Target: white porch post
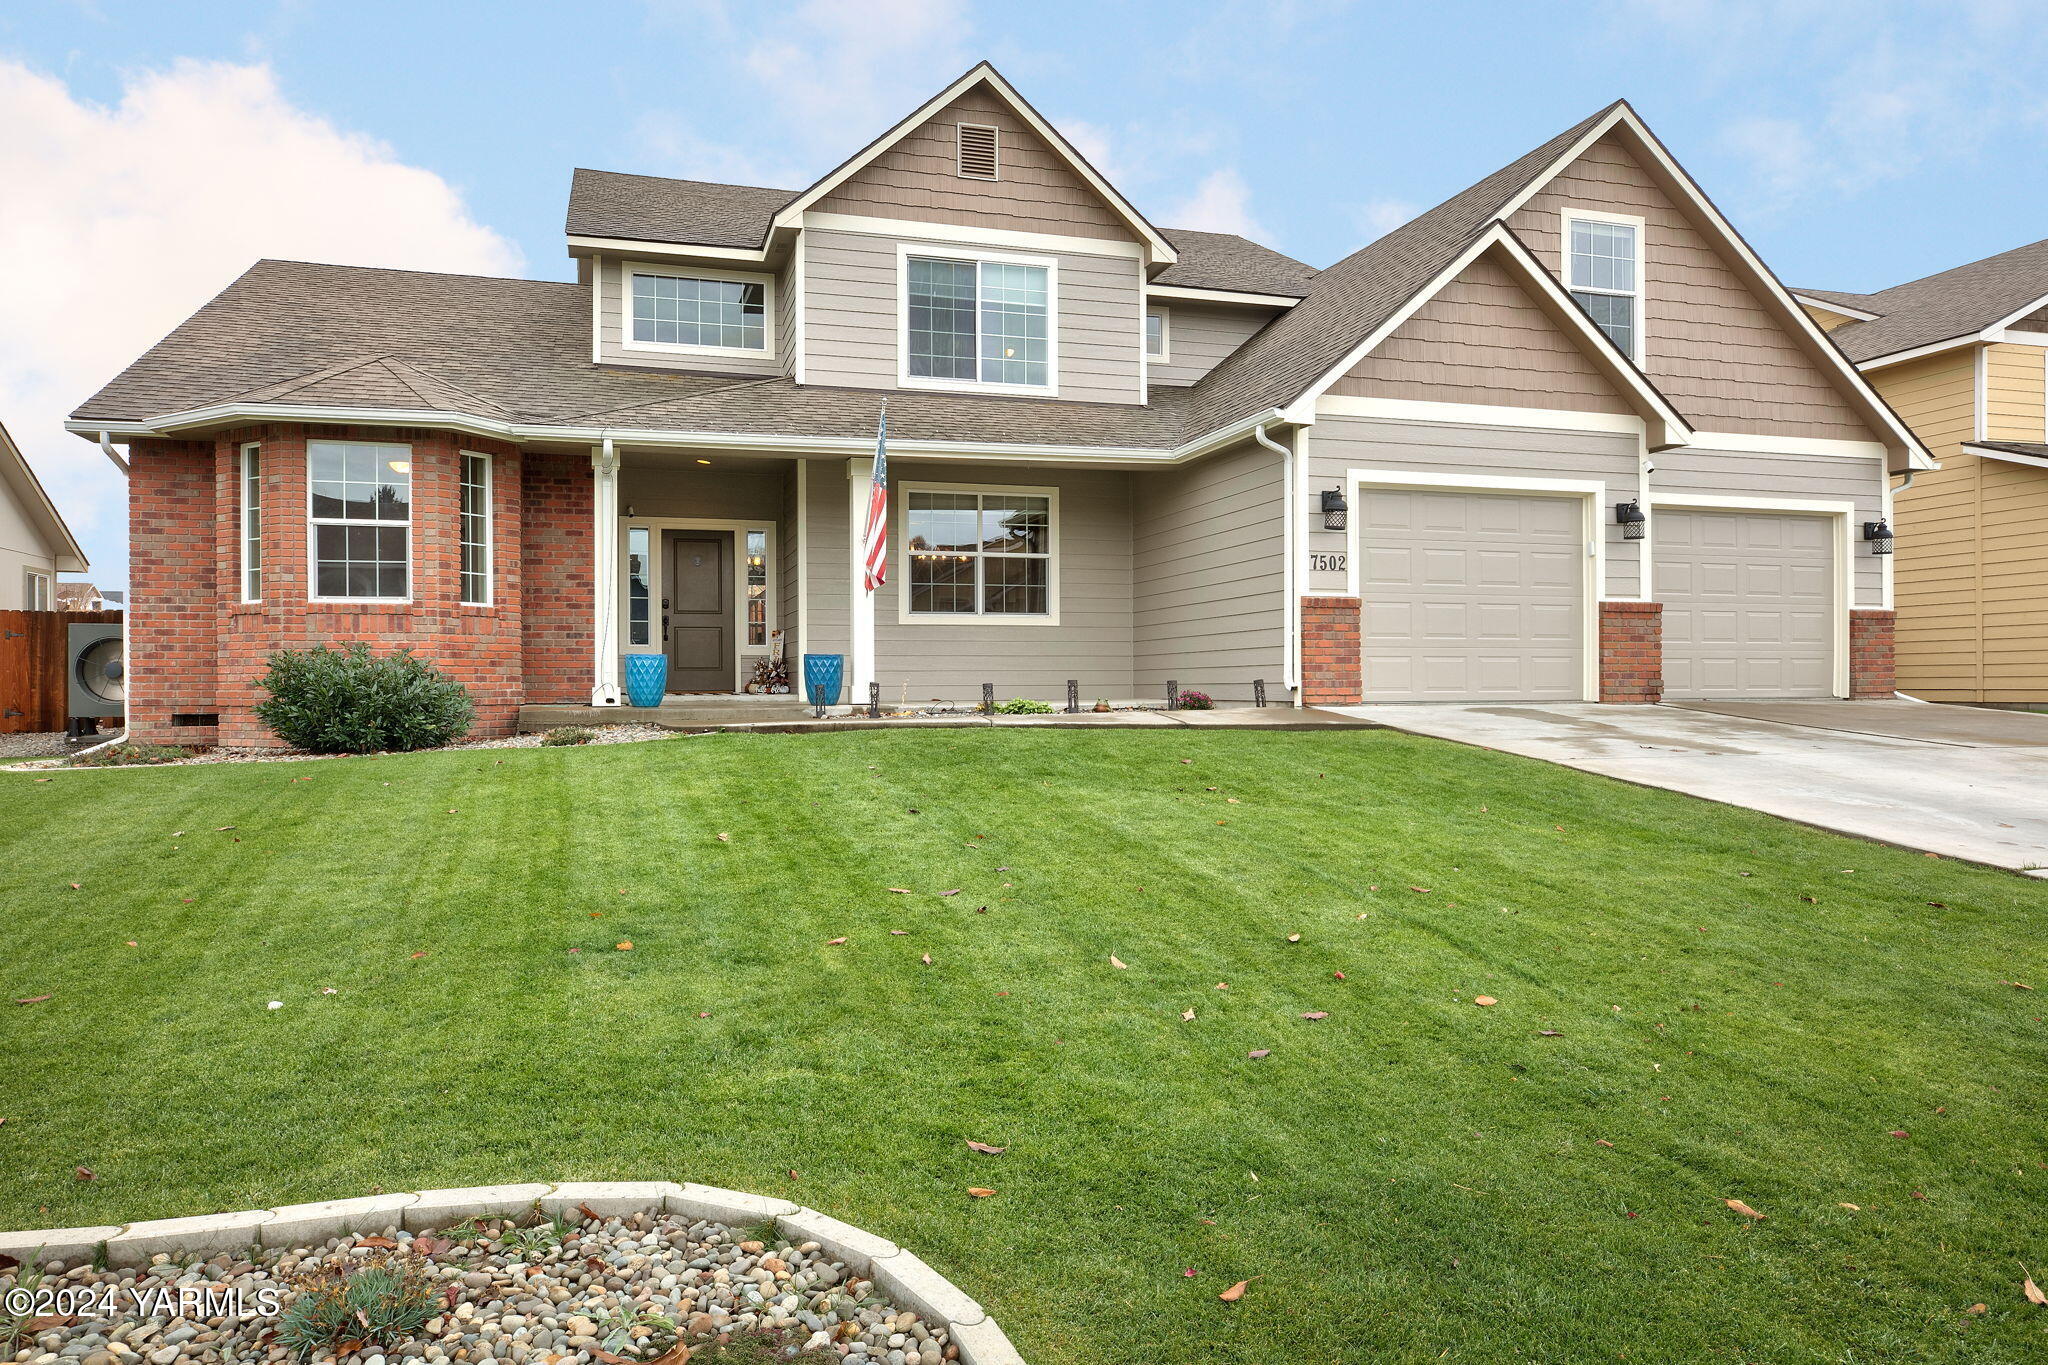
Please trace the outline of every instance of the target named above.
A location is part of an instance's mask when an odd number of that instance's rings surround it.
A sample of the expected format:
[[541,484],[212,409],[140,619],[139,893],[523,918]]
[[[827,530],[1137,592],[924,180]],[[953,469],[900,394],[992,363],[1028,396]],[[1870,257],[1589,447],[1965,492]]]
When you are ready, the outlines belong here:
[[875,634],[874,595],[865,590],[863,538],[874,461],[872,457],[856,457],[848,461],[849,503],[849,547],[850,635],[847,677],[848,687],[847,704],[864,705],[869,684],[874,679],[875,661],[874,638]]
[[592,706],[614,706],[622,704],[619,674],[619,630],[616,610],[619,597],[619,509],[618,486],[619,456],[610,438],[606,438],[601,446],[591,448],[591,458],[594,475],[594,669],[591,702]]

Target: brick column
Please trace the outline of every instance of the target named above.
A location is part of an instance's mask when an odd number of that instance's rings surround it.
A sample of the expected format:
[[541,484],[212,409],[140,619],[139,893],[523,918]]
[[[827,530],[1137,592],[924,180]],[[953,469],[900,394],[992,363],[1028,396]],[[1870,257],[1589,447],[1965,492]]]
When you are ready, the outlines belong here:
[[527,455],[522,507],[524,529],[522,571],[528,590],[523,618],[523,700],[528,703],[559,702],[588,703],[593,681],[595,563],[593,546],[594,476],[588,454],[564,455],[534,452]]
[[1852,699],[1876,699],[1892,697],[1896,690],[1895,655],[1895,611],[1872,609],[1850,611],[1850,695]]
[[1661,700],[1662,686],[1661,602],[1606,601],[1600,602],[1600,702],[1650,704]]
[[1304,596],[1301,604],[1302,699],[1308,705],[1358,704],[1362,699],[1362,670],[1359,599],[1345,596]]
[[215,450],[212,441],[150,440],[135,440],[129,449],[130,593],[124,626],[134,675],[128,679],[127,731],[135,739],[156,743],[213,743],[216,732],[213,726],[172,726],[172,714],[216,712],[215,644],[217,627],[218,587]]

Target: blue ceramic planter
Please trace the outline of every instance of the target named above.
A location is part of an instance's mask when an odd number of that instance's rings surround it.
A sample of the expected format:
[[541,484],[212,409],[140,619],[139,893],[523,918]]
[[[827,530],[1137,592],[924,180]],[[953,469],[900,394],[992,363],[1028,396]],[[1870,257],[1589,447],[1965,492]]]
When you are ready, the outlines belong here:
[[658,707],[665,696],[669,665],[668,655],[661,653],[629,653],[624,656],[625,672],[625,685],[630,704],[636,707]]
[[808,654],[803,655],[803,675],[807,695],[813,707],[822,708],[838,704],[843,686],[845,657],[839,654]]

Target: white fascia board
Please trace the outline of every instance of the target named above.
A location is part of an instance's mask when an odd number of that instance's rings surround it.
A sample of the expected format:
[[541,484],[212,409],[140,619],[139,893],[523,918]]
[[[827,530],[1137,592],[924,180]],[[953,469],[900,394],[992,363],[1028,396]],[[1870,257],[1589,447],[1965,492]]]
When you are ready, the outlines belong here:
[[1861,310],[1793,290],[1790,295],[1797,303],[1858,321],[1875,321],[1882,315]]
[[[873,436],[825,437],[511,422],[455,412],[400,409],[342,408],[295,405],[228,403],[159,416],[146,422],[68,421],[65,429],[90,438],[104,431],[124,438],[176,436],[181,431],[224,423],[291,422],[373,426],[433,427],[512,441],[544,441],[593,444],[609,439],[616,445],[757,450],[765,453],[834,455],[873,451]],[[1269,409],[1202,437],[1171,448],[1073,446],[1014,442],[937,441],[890,438],[890,454],[957,460],[1071,461],[1085,464],[1120,463],[1135,466],[1172,465],[1191,460],[1248,437],[1259,424],[1281,424],[1280,412]]]
[[1147,261],[1164,266],[1179,260],[1176,250],[1146,219],[1087,162],[1060,132],[1040,117],[1012,86],[986,61],[982,61],[778,211],[771,223],[773,227],[797,227],[809,208],[976,84],[985,82],[1062,160],[1100,195],[1148,247]]
[[1567,149],[1501,210],[1499,219],[1507,219],[1589,147],[1617,127],[1624,127],[1711,229],[1752,284],[1777,306],[1785,322],[1808,340],[1816,358],[1843,379],[1870,421],[1893,436],[1907,452],[1909,468],[1932,468],[1932,458],[1922,442],[1873,389],[1866,378],[1808,314],[1649,129],[1626,104],[1621,104]]
[[1573,431],[1587,431],[1641,436],[1647,427],[1641,416],[1587,411],[1327,394],[1317,401],[1317,413],[1323,416],[1352,416],[1411,421]]
[[757,248],[740,248],[645,241],[635,239],[571,235],[566,239],[572,256],[583,252],[625,253],[644,257],[649,256],[693,260],[712,260],[757,263],[765,261],[768,254],[767,244]]
[[1280,309],[1294,308],[1302,301],[1300,297],[1253,292],[1210,289],[1196,287],[1147,284],[1146,295],[1153,299],[1250,305]]
[[1924,345],[1881,355],[1863,361],[1855,362],[1859,370],[1866,371],[1882,368],[1977,344],[1988,339],[1986,331],[1978,331],[1960,335]]
[[1889,449],[1881,442],[1841,439],[1720,432],[1696,431],[1690,448],[1695,450],[1859,458],[1886,458]]
[[1007,229],[976,227],[917,220],[811,211],[801,216],[802,228],[880,236],[898,240],[910,239],[988,247],[1014,247],[1023,249],[1143,260],[1144,248],[1137,243]]
[[2048,468],[2048,458],[2037,457],[1988,447],[1972,443],[1964,443],[1961,447],[1962,452],[1980,457],[2010,463],[2044,468]]

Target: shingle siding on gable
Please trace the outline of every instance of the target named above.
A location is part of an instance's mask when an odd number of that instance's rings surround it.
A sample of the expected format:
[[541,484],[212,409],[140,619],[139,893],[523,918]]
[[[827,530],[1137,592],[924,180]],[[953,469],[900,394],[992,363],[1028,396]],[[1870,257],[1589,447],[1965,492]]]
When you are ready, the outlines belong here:
[[[916,240],[810,228],[805,239],[805,383],[868,388],[895,388],[899,371],[899,242]],[[1029,252],[1057,258],[1059,399],[1086,402],[1136,404],[1142,401],[1138,374],[1142,326],[1139,264],[1133,257]],[[969,250],[955,243],[922,243],[935,256]]]
[[1561,210],[1576,207],[1640,215],[1646,220],[1644,254],[1646,370],[1675,406],[1699,429],[1763,435],[1780,434],[1855,440],[1876,440],[1832,382],[1761,304],[1701,232],[1623,147],[1605,137],[1554,177],[1509,219],[1509,226],[1528,243],[1548,269],[1560,270]]
[[1333,394],[1626,414],[1634,411],[1584,352],[1581,343],[1562,329],[1498,263],[1481,256],[1329,389]]
[[[1118,215],[1001,101],[979,87],[961,96],[923,125],[909,133],[813,206],[817,211],[1126,241],[1136,240]],[[963,122],[997,127],[999,176],[994,182],[956,175],[956,126]]]

